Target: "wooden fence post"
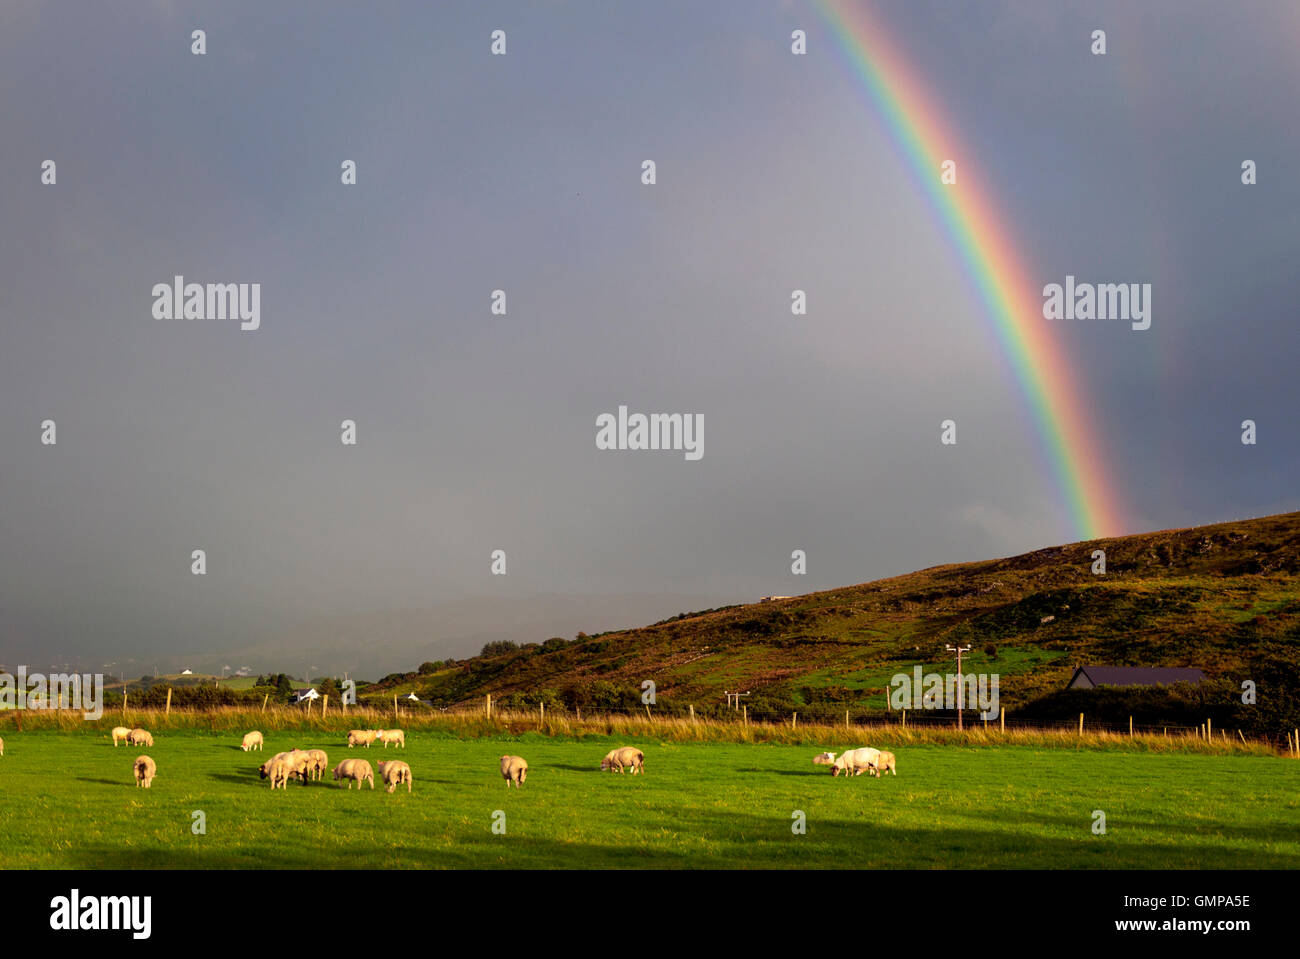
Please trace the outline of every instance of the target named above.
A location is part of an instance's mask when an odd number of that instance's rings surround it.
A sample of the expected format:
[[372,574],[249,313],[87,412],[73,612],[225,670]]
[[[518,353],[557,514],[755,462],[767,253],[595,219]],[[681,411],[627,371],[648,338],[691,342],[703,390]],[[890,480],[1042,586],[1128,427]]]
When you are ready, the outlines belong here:
[[1084,717],[1084,713],[1081,712],[1079,716],[1079,721],[1078,733],[1081,737],[1083,733]]
[[269,693],[267,693],[264,698],[264,702],[261,710],[264,714],[267,704],[269,700]]
[[173,688],[169,687],[167,697],[165,711],[165,715],[168,716],[170,715],[170,710],[172,695],[172,689]]
[[1134,735],[1133,728],[1133,717],[1131,714],[1129,717],[1129,732],[1131,738]]
[[747,712],[747,704],[742,705],[743,713],[743,719],[746,726],[748,725]]
[[1212,736],[1212,722],[1208,717],[1206,722],[1206,726],[1207,742]]
[[396,693],[394,693],[393,700],[395,722],[398,718],[398,698]]
[[486,696],[486,715],[490,720],[492,713],[492,702],[491,695],[489,692]]
[[324,718],[327,714],[328,709],[329,695],[327,694],[323,697],[322,704],[322,718]]
[[849,716],[849,710],[845,709],[845,721],[846,731],[850,727]]
[[797,728],[797,711],[792,714],[792,730]]
[[695,713],[693,704],[690,704],[689,707],[690,716],[690,720],[693,724],[695,721]]
[[907,712],[906,708],[902,708],[902,726],[905,730],[906,726]]
[[999,718],[1000,720],[1000,732],[1005,733],[1005,718],[1006,712],[1005,708],[1000,710]]
[[128,696],[125,685],[124,687],[123,694],[123,717],[125,717],[127,712],[127,704]]

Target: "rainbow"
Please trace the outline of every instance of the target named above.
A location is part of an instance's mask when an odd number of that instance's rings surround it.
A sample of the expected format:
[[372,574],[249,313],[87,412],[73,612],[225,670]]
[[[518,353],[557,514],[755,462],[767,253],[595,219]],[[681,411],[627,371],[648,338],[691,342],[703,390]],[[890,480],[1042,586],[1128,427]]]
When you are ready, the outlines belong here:
[[1013,370],[1073,528],[1081,540],[1116,534],[1126,530],[1124,512],[1103,465],[1106,461],[1076,378],[1043,313],[1038,284],[1032,282],[984,190],[972,187],[971,164],[960,164],[959,185],[945,186],[940,181],[941,162],[961,155],[937,102],[911,70],[900,50],[863,4],[834,0],[811,0],[906,158],[917,182],[938,215],[982,301],[997,340]]

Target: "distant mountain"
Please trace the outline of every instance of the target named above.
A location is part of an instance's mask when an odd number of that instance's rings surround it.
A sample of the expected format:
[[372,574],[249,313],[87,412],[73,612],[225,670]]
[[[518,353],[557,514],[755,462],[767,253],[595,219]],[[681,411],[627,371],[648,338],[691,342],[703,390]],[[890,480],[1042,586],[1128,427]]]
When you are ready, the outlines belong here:
[[[1300,512],[1243,521],[1098,540],[1039,550],[1009,558],[936,567],[898,577],[785,599],[741,605],[569,643],[554,643],[460,664],[454,668],[389,684],[444,703],[476,700],[490,692],[496,695],[586,697],[597,683],[629,695],[645,680],[655,681],[659,702],[721,704],[725,690],[746,690],[786,705],[815,704],[884,710],[889,678],[916,665],[954,672],[949,644],[973,647],[964,662],[967,671],[999,673],[1003,703],[1014,708],[1065,686],[1076,664],[1201,667],[1211,678],[1240,680],[1254,676],[1294,676],[1300,656]],[[1300,682],[1274,682],[1270,696],[1300,696]],[[1094,550],[1105,551],[1105,575],[1093,574]]]

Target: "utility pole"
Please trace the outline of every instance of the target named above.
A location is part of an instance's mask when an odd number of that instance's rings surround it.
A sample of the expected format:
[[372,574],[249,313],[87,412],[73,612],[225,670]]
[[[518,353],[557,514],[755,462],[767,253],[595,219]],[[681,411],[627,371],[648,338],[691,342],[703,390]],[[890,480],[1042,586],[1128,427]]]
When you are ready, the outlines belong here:
[[965,696],[965,691],[962,678],[961,665],[962,655],[973,647],[969,644],[964,647],[958,647],[951,645],[946,645],[947,651],[955,651],[957,655],[957,701],[958,723],[959,731],[963,729],[962,712],[962,707]]
[[727,704],[735,710],[740,710],[740,705],[739,700],[741,696],[748,696],[752,694],[749,690],[743,693],[737,692],[731,692],[724,690],[727,700]]

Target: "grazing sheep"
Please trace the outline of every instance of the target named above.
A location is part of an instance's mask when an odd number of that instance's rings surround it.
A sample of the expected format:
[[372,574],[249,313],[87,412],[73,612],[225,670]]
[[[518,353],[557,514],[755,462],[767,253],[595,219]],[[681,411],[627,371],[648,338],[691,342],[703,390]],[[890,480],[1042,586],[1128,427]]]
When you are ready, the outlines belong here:
[[119,726],[112,729],[112,736],[115,749],[121,740],[130,745],[131,728]]
[[893,753],[886,751],[880,751],[876,761],[871,770],[872,774],[880,778],[884,772],[889,772],[896,776],[896,761]]
[[377,737],[385,749],[390,742],[404,749],[404,731],[399,729],[381,730],[377,731]]
[[[290,751],[278,753],[260,768],[269,769],[272,763],[282,760],[288,768],[290,777],[299,777],[305,785],[308,780],[312,764],[312,761],[307,751],[296,748]],[[267,778],[264,773],[263,778]]]
[[259,768],[259,774],[262,779],[270,779],[272,791],[276,788],[287,789],[287,782],[294,773],[293,766],[283,753],[262,764]]
[[241,745],[241,749],[246,752],[255,749],[261,751],[264,747],[264,739],[260,731],[252,731],[244,735]]
[[846,771],[846,776],[855,775],[860,775],[865,771],[874,770],[877,759],[880,751],[869,747],[864,747],[842,753],[832,764],[832,776],[838,776],[841,771]]
[[128,742],[133,745],[141,745],[153,747],[154,743],[151,734],[147,731],[141,728],[135,728],[130,731],[128,738]]
[[291,768],[292,775],[299,777],[304,785],[308,782],[314,762],[309,752],[295,748],[284,756]]
[[641,750],[634,747],[621,747],[610,751],[602,762],[600,767],[602,771],[607,769],[616,770],[619,774],[623,773],[625,767],[630,767],[633,775],[639,772],[644,773],[644,756]]
[[350,759],[342,762],[334,769],[333,774],[335,781],[348,780],[347,787],[350,791],[353,780],[357,783],[359,790],[364,781],[369,780],[371,789],[374,790],[374,776],[372,767],[367,760]]
[[156,762],[147,755],[140,755],[133,764],[133,771],[138,787],[151,788],[151,783],[156,774]]
[[328,768],[328,756],[324,750],[316,749],[307,750],[308,764],[308,769],[312,779],[317,780],[321,779],[324,773]]
[[525,760],[518,756],[505,755],[500,758],[501,774],[506,781],[507,789],[513,783],[518,789],[526,779],[528,766]]
[[409,794],[412,788],[413,778],[409,765],[402,761],[384,761],[376,764],[382,780],[386,783],[388,793],[393,793],[398,785],[405,783],[408,787]]
[[367,749],[380,733],[376,730],[350,730],[347,738],[348,748],[358,745],[364,745]]
[[824,752],[813,758],[813,764],[832,765],[834,762],[836,754],[833,752]]

